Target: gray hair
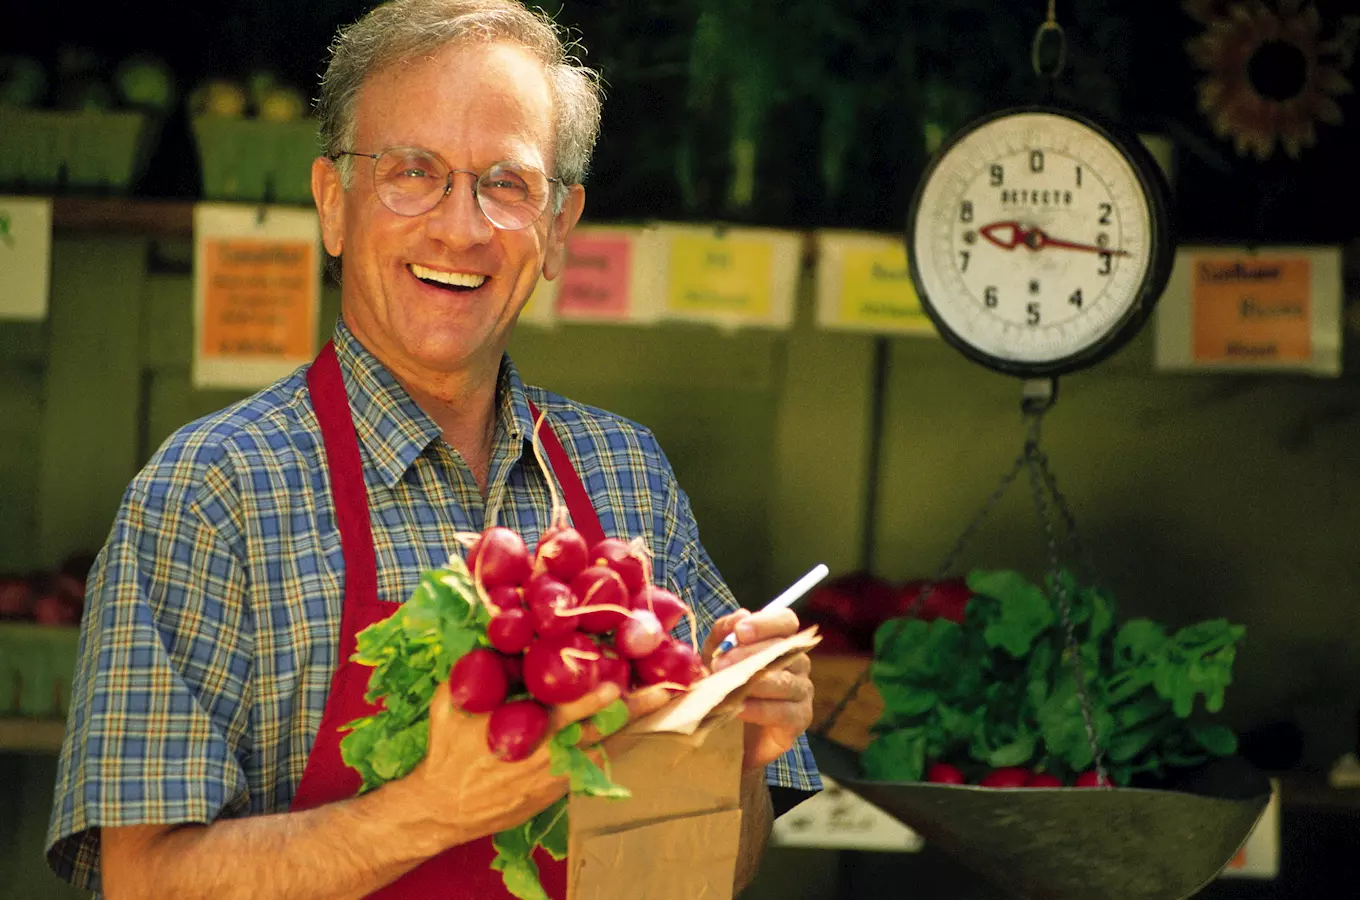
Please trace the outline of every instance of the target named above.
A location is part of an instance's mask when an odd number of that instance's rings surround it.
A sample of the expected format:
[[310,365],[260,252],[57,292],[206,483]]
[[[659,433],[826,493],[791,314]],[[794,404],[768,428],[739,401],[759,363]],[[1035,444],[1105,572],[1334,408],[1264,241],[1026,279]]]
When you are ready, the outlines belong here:
[[[544,13],[524,7],[518,0],[390,0],[339,32],[329,48],[329,59],[316,106],[321,154],[334,158],[340,150],[352,150],[357,131],[355,109],[360,89],[368,76],[398,61],[435,52],[448,44],[505,41],[522,47],[543,63],[554,104],[554,174],[560,179],[553,196],[554,211],[560,211],[570,185],[583,183],[599,131],[602,93],[598,73],[579,63],[572,53],[579,45],[564,40],[566,31]],[[352,157],[342,156],[335,159],[344,186],[350,186],[352,175]]]

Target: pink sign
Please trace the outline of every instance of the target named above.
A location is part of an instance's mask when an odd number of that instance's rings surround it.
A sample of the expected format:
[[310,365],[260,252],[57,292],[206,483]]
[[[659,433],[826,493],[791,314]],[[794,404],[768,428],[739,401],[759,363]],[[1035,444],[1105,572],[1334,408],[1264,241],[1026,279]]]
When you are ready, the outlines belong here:
[[557,312],[564,316],[581,316],[597,318],[627,318],[631,299],[629,290],[631,239],[625,236],[598,236],[580,235],[568,239],[566,264],[560,276],[562,280],[557,300]]

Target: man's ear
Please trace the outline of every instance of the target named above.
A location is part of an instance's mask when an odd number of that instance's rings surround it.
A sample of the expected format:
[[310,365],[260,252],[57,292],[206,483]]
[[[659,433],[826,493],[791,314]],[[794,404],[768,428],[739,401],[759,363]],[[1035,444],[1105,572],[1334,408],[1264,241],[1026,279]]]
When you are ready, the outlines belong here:
[[323,244],[328,254],[333,257],[340,257],[343,247],[345,194],[335,162],[324,157],[317,157],[312,163],[311,178],[312,192],[319,216]]
[[565,266],[567,237],[580,219],[584,209],[584,188],[580,184],[571,186],[561,210],[553,218],[550,224],[543,267],[544,279],[551,280],[557,277]]

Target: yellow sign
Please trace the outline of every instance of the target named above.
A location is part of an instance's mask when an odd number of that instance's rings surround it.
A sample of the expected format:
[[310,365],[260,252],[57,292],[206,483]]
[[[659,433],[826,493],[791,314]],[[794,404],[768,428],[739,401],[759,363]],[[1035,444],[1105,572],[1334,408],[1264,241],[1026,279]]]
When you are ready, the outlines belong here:
[[1191,258],[1192,344],[1193,358],[1199,362],[1306,362],[1313,356],[1312,261],[1305,257],[1277,257],[1204,254]]
[[669,271],[668,306],[671,312],[713,314],[758,320],[769,319],[772,308],[772,278],[773,247],[768,241],[733,238],[717,238],[677,235],[671,238]]
[[917,327],[926,331],[933,330],[933,325],[922,309],[910,276],[904,247],[897,241],[890,246],[879,249],[845,249],[843,256],[839,317],[842,323],[894,330]]

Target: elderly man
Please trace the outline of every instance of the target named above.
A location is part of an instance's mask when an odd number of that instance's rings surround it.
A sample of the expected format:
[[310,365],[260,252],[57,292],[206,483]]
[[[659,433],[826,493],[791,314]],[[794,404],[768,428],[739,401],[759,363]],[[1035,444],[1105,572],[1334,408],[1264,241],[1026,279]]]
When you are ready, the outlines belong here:
[[[174,434],[130,485],[91,577],[73,702],[51,824],[49,859],[56,872],[111,899],[508,897],[490,863],[490,835],[529,819],[566,792],[543,750],[518,763],[501,762],[485,749],[486,718],[451,711],[445,685],[432,703],[427,755],[411,774],[360,796],[339,756],[337,727],[359,710],[367,671],[349,660],[357,630],[387,615],[457,545],[456,536],[498,521],[534,543],[550,522],[549,479],[582,481],[584,492],[569,508],[575,526],[648,541],[655,578],[695,610],[708,662],[720,637],[735,627],[741,644],[719,667],[798,629],[793,612],[751,614],[739,609],[702,546],[687,498],[650,431],[626,420],[523,384],[505,352],[514,323],[540,276],[553,279],[563,268],[566,238],[583,212],[583,179],[600,121],[597,81],[567,55],[553,23],[510,0],[397,0],[374,10],[335,40],[319,105],[324,156],[313,163],[312,184],[326,250],[342,262],[342,313],[332,339],[312,365]],[[743,712],[746,728],[738,888],[754,874],[771,825],[770,786],[806,792],[821,786],[802,735],[811,718],[810,664],[801,656],[787,671],[762,677]],[[612,684],[554,712],[556,726],[583,718],[618,695]],[[530,446],[539,409],[561,447],[540,467]],[[563,864],[544,862],[542,880],[552,897],[564,893]],[[657,699],[641,693],[630,701],[634,716],[655,707]]]

